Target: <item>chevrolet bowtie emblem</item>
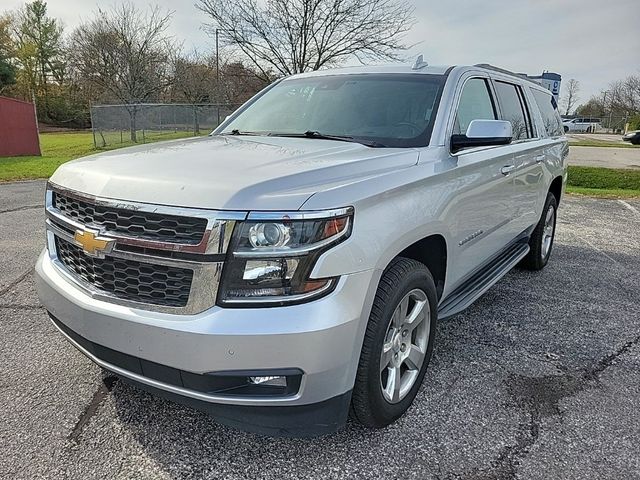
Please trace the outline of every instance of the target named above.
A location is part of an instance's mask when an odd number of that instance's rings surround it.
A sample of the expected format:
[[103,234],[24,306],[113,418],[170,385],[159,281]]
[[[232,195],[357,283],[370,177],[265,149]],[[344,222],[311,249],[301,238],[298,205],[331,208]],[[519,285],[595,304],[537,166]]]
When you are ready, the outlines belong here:
[[105,254],[110,253],[113,248],[115,241],[111,239],[99,237],[99,232],[90,230],[76,230],[74,237],[75,241],[81,245],[85,253],[89,255],[102,258]]

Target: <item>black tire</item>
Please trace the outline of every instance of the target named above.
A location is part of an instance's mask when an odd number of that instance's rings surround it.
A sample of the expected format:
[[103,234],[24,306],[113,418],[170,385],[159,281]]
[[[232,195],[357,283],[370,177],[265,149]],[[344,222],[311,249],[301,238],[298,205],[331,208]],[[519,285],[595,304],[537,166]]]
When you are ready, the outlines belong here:
[[[550,191],[547,196],[541,217],[532,234],[529,241],[530,251],[520,264],[521,267],[530,270],[537,271],[543,269],[547,264],[551,254],[556,231],[557,203],[555,196]],[[546,252],[544,251],[545,231],[545,225],[550,208],[553,208],[553,222],[550,243]]]
[[563,129],[564,129],[564,133],[568,133],[569,132],[569,128],[566,126],[564,126]]
[[[352,418],[367,427],[382,428],[392,423],[405,413],[413,401],[422,383],[433,349],[437,317],[437,296],[433,277],[424,264],[407,258],[397,257],[390,264],[383,273],[376,294],[365,334],[355,383],[352,396],[351,411]],[[417,288],[425,293],[430,311],[430,316],[422,321],[429,322],[429,333],[424,360],[412,387],[397,403],[388,403],[383,394],[381,380],[381,353],[393,313],[403,298]]]

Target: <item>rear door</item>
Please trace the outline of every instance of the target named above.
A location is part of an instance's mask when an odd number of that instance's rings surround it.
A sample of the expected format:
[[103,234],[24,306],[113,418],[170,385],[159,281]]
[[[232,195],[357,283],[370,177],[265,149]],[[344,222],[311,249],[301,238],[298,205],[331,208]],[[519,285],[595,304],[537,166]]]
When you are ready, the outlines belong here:
[[539,133],[532,119],[531,112],[523,86],[503,80],[495,80],[494,82],[502,119],[511,122],[513,130],[512,150],[516,169],[514,173],[513,219],[508,228],[508,234],[513,240],[530,226],[536,223],[539,215],[537,202],[540,188],[543,188],[543,173],[542,164],[546,158],[544,152],[541,148]]
[[528,88],[529,97],[533,99],[529,102],[534,117],[537,116],[538,120],[539,128],[541,132],[540,149],[538,154],[544,154],[544,159],[541,166],[546,179],[543,186],[538,190],[537,209],[537,218],[539,219],[546,197],[548,185],[553,178],[553,172],[556,172],[563,167],[567,147],[563,139],[564,133],[561,119],[558,110],[557,102],[549,91],[535,87]]

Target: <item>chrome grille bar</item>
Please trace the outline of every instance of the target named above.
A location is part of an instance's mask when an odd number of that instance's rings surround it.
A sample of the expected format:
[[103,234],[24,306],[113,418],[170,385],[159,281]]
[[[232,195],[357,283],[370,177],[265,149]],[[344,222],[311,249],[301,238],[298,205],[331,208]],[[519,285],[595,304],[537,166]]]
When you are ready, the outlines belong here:
[[212,254],[225,254],[236,221],[245,220],[247,212],[223,211],[217,211],[166,206],[109,199],[83,194],[56,185],[49,182],[46,194],[46,215],[52,220],[74,231],[88,227],[102,230],[100,225],[80,222],[63,214],[54,204],[54,192],[89,203],[120,210],[126,210],[144,213],[162,214],[177,217],[185,217],[200,218],[206,220],[206,227],[200,242],[196,244],[182,243],[175,241],[162,241],[145,238],[139,236],[117,232],[104,231],[111,238],[118,240],[118,243],[154,249],[191,253]]
[[[50,183],[46,191],[47,241],[49,257],[64,277],[93,298],[124,306],[162,312],[187,315],[199,313],[215,305],[224,259],[236,221],[246,218],[246,212],[217,211],[153,205],[95,197],[68,190]],[[85,268],[93,268],[95,261],[90,258],[85,259],[77,257],[77,250],[73,255],[59,256],[56,238],[68,244],[66,255],[70,249],[77,248],[83,255],[92,256],[83,250],[83,246],[76,238],[76,232],[84,232],[88,230],[98,230],[101,236],[115,241],[115,247],[101,257],[117,266],[138,265],[158,266],[157,270],[186,269],[193,273],[190,282],[188,300],[180,303],[165,300],[155,300],[147,294],[136,297],[135,293],[126,295],[106,284],[101,280],[86,274]],[[113,208],[190,218],[200,218],[206,220],[206,227],[199,243],[193,244],[136,237],[134,234],[110,231],[93,223],[85,224],[64,214],[54,203],[54,193],[76,198],[88,203],[95,202],[106,209]],[[125,276],[131,272],[119,272],[115,269],[114,276]],[[167,297],[176,292],[169,288]],[[130,283],[136,284],[136,279],[129,278]],[[156,282],[153,287],[161,288]]]

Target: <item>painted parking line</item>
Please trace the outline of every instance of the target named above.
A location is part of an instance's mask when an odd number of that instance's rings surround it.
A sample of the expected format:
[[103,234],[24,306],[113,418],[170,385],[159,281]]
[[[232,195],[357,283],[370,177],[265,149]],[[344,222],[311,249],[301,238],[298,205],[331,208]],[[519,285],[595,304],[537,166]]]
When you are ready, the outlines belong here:
[[618,202],[631,211],[638,215],[640,215],[640,211],[633,206],[627,202],[619,199]]

